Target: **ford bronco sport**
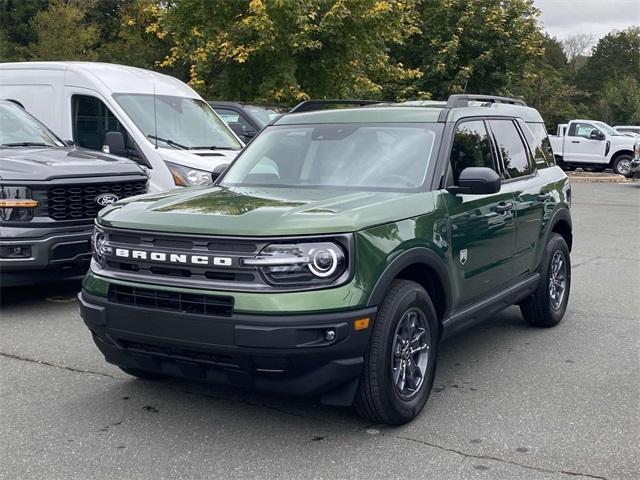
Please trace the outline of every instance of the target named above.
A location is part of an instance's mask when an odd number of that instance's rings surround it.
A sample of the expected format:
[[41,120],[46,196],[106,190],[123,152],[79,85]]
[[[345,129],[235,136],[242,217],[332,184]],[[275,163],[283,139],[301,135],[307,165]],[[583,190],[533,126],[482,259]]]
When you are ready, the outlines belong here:
[[438,343],[442,338],[516,303],[528,323],[551,328],[563,319],[569,297],[572,233],[569,180],[555,163],[540,113],[513,99],[456,94],[444,102],[412,102],[287,114],[268,125],[221,175],[214,186],[145,196],[119,202],[100,213],[94,235],[94,257],[80,294],[81,314],[107,361],[140,378],[178,376],[298,395],[316,396],[329,405],[354,405],[360,414],[375,423],[402,424],[418,415],[428,398],[434,380]]

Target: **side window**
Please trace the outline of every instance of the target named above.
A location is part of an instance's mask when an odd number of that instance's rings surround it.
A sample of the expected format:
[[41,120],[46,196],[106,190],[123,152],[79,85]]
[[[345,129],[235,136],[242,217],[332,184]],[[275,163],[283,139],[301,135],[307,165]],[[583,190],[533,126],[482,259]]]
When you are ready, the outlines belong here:
[[569,136],[576,136],[586,138],[590,138],[591,132],[595,129],[597,130],[595,126],[591,124],[587,123],[582,123],[576,122],[572,124],[570,129]]
[[546,129],[543,123],[526,123],[519,121],[527,141],[533,152],[535,162],[538,169],[555,165],[554,156]]
[[237,112],[229,109],[215,108],[215,112],[221,117],[224,122],[228,124],[235,123],[239,124],[243,132],[255,132],[255,128],[241,115]]
[[460,173],[464,168],[471,167],[488,167],[497,171],[495,163],[493,158],[491,146],[487,130],[483,121],[468,121],[458,125],[454,137],[450,159],[454,180],[454,184],[457,184]]
[[81,95],[74,95],[72,98],[72,108],[73,138],[76,144],[84,148],[95,150],[101,150],[104,143],[105,133],[112,131],[121,131],[125,139],[125,145],[129,144],[126,130],[102,101],[96,97]]
[[489,124],[494,135],[498,150],[502,158],[504,167],[509,178],[515,178],[533,173],[534,169],[529,160],[529,156],[521,137],[513,121],[509,120],[490,120]]

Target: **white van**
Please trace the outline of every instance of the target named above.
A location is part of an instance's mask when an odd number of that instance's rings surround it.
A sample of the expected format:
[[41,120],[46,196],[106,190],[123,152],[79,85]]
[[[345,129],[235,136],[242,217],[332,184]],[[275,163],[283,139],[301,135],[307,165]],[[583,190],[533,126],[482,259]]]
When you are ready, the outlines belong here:
[[156,192],[179,186],[203,185],[211,182],[211,174],[214,169],[233,160],[243,145],[235,134],[194,90],[176,78],[150,71],[121,65],[89,62],[25,62],[0,64],[0,98],[17,102],[62,138],[71,140],[78,146],[128,157],[150,169],[150,191]]

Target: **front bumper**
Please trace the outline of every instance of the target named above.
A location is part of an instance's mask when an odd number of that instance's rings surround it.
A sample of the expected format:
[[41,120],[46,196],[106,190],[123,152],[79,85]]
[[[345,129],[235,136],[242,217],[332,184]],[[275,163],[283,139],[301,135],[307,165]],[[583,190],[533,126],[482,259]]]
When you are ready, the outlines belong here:
[[8,258],[0,256],[1,285],[6,286],[16,286],[57,279],[64,277],[81,275],[86,273],[91,256],[91,248],[90,243],[92,228],[88,226],[63,229],[57,228],[38,229],[32,228],[8,227],[3,226],[0,246],[5,248],[26,247],[30,248],[30,254],[22,258]]
[[640,178],[640,159],[638,160],[634,159],[631,163],[631,167],[630,174],[633,178]]
[[[239,386],[292,395],[321,397],[324,403],[339,405],[351,405],[362,367],[376,310],[372,308],[342,312],[287,315],[239,314],[235,312],[229,316],[218,316],[171,311],[115,303],[111,298],[93,295],[83,290],[79,295],[81,315],[93,335],[94,341],[108,362],[123,367],[135,368],[167,375]],[[369,328],[355,330],[354,321],[369,317]],[[335,339],[329,342],[325,333],[330,330],[335,331]]]

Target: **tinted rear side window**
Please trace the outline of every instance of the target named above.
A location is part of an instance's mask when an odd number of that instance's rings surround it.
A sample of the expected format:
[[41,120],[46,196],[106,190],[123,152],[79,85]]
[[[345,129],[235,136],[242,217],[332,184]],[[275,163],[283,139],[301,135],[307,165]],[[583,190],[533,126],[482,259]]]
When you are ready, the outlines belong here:
[[509,120],[490,120],[489,124],[494,135],[498,150],[502,158],[504,167],[506,172],[510,178],[515,178],[531,174],[534,170],[529,160],[529,156],[522,139],[513,121]]
[[493,156],[487,130],[483,121],[470,121],[459,124],[456,130],[453,143],[450,160],[454,178],[454,183],[457,184],[460,173],[464,168],[471,167],[487,167],[496,170],[496,166]]
[[538,169],[549,167],[555,165],[554,156],[546,129],[543,123],[522,123],[522,129],[533,153],[535,162]]

